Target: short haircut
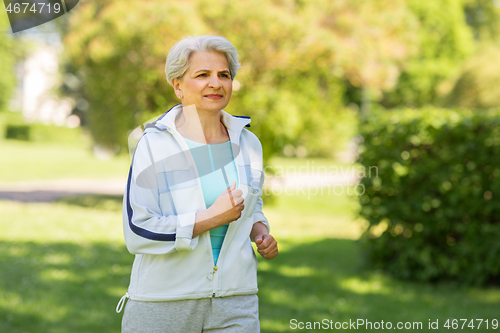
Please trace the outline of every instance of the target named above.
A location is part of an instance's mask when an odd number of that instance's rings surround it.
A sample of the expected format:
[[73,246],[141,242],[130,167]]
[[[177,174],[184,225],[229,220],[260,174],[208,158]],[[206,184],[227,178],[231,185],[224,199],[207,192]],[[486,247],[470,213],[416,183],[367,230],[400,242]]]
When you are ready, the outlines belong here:
[[238,53],[232,44],[226,39],[220,36],[205,35],[203,36],[193,36],[187,37],[181,40],[174,45],[169,52],[166,59],[165,73],[168,82],[171,84],[173,79],[183,77],[188,68],[188,62],[191,54],[198,51],[209,52],[215,51],[224,54],[227,60],[232,81],[236,75],[238,70],[241,66],[238,60]]

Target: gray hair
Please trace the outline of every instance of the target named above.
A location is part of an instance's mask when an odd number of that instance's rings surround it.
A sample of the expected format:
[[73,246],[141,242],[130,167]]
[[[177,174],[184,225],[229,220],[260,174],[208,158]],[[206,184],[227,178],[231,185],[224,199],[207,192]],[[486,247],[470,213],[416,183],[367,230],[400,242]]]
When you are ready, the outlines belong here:
[[168,82],[172,85],[172,80],[176,78],[182,78],[188,68],[188,61],[192,53],[198,51],[208,52],[215,51],[224,54],[227,60],[232,81],[236,75],[238,70],[241,66],[238,60],[238,54],[235,48],[228,40],[223,37],[217,36],[205,35],[203,36],[197,36],[187,37],[181,40],[174,45],[169,52],[166,59],[165,73]]

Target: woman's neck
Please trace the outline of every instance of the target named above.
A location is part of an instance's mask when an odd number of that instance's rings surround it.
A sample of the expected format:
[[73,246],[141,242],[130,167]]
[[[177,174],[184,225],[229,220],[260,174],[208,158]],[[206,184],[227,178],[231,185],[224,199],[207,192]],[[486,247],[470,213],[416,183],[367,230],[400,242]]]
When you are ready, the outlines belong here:
[[177,131],[184,137],[190,140],[201,143],[212,144],[226,142],[229,140],[228,132],[221,120],[221,111],[215,113],[203,111],[198,111],[194,105],[191,105],[183,108],[179,117],[177,118],[175,123]]

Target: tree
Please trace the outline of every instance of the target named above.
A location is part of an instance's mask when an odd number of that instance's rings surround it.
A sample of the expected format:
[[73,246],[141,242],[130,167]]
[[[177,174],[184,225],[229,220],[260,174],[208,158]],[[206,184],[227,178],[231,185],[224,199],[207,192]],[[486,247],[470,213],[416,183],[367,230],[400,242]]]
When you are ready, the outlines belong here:
[[498,42],[500,39],[500,2],[493,0],[464,0],[464,8],[467,21],[473,32],[475,39],[482,42]]
[[266,158],[277,152],[287,143],[306,144],[313,153],[324,154],[332,151],[332,141],[341,139],[339,119],[343,117],[340,101],[342,90],[337,77],[330,75],[331,69],[325,64],[318,66],[311,59],[329,51],[328,47],[319,44],[317,48],[310,48],[310,43],[297,47],[305,37],[299,22],[279,8],[264,1],[244,3],[226,1],[215,7],[203,1],[185,2],[181,4],[173,2],[108,1],[97,4],[92,2],[83,3],[69,21],[69,30],[64,40],[67,51],[67,66],[84,84],[80,94],[89,102],[88,120],[95,142],[112,148],[116,146],[126,147],[126,132],[145,120],[162,113],[178,102],[164,76],[163,70],[166,53],[175,42],[188,35],[197,34],[219,34],[228,38],[240,52],[242,67],[236,79],[242,88],[235,91],[228,112],[253,116],[252,130],[262,138]]
[[[10,37],[8,33],[2,33],[0,36],[0,74],[0,112],[6,109],[8,101],[9,101],[16,83],[14,73],[14,66],[15,60],[13,51],[14,49],[13,41]],[[0,31],[4,32],[9,30],[9,24],[7,15],[0,15]]]
[[342,147],[354,130],[354,115],[341,105],[344,89],[343,80],[347,79],[356,85],[367,85],[374,91],[389,89],[395,84],[402,62],[413,53],[414,23],[402,0],[333,2],[329,1],[308,2],[285,0],[273,1],[255,0],[242,2],[222,0],[215,5],[205,0],[197,0],[182,2],[156,2],[107,0],[98,2],[84,2],[70,18],[64,42],[67,50],[67,69],[85,83],[75,92],[90,103],[87,117],[95,142],[110,147],[126,147],[126,132],[178,102],[164,77],[163,69],[166,53],[175,42],[188,35],[215,34],[227,37],[239,51],[242,64],[235,83],[240,88],[235,90],[228,111],[234,114],[252,116],[252,130],[261,138],[266,158],[282,150],[286,144],[304,145],[311,154],[318,156],[329,156]]
[[[463,66],[458,74],[449,80],[444,87],[448,88],[449,92],[445,100],[449,106],[456,106],[468,108],[479,109],[497,108],[500,107],[500,68],[499,64],[500,58],[500,49],[498,45],[500,38],[500,4],[498,1],[486,0],[464,0],[464,7],[467,21],[474,35],[476,42],[476,53],[471,57],[465,61]],[[447,90],[443,88],[443,93]]]
[[447,101],[450,106],[456,106],[474,109],[483,109],[496,108],[500,107],[500,47],[490,46],[484,48],[465,63],[460,75],[453,88],[447,97]]
[[452,75],[466,58],[474,53],[474,43],[473,36],[465,18],[463,3],[455,0],[433,1],[408,0],[407,4],[411,11],[418,19],[419,25],[417,29],[418,33],[418,39],[415,45],[419,51],[406,62],[395,89],[384,94],[382,104],[387,107],[391,107],[408,104],[418,106],[436,102],[438,96],[436,90],[438,84]]

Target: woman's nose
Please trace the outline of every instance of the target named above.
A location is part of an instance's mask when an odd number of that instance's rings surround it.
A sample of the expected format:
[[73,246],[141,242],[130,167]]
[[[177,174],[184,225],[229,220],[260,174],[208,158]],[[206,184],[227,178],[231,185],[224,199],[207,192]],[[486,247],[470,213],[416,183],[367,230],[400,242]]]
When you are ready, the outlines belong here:
[[217,89],[221,87],[221,84],[218,76],[216,75],[210,77],[209,86],[210,88],[214,88]]

